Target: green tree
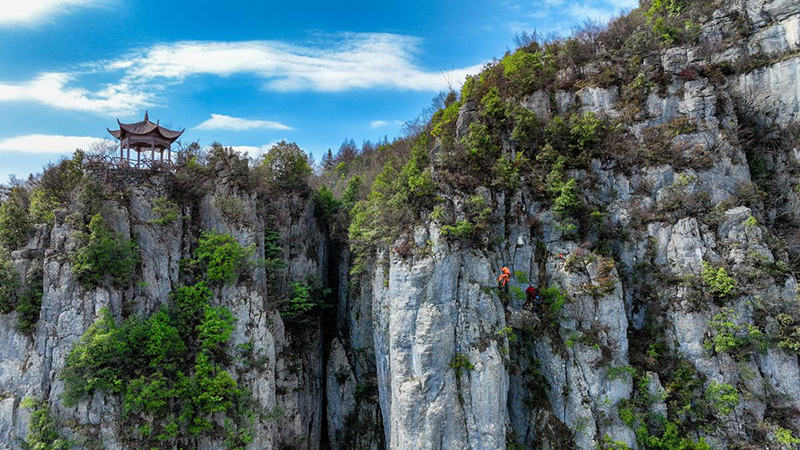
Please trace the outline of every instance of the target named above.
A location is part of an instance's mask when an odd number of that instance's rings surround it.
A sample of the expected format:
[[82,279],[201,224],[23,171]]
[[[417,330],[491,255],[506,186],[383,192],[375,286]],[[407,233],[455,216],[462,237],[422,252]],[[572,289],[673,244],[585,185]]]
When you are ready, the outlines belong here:
[[718,298],[726,298],[736,296],[736,281],[728,275],[727,271],[723,267],[715,268],[703,260],[703,266],[701,275],[704,283],[711,294]]
[[28,203],[27,192],[21,187],[18,186],[11,189],[9,196],[0,206],[0,244],[9,250],[14,250],[20,247],[26,243],[33,230],[28,215]]
[[96,390],[100,390],[112,393],[119,393],[123,386],[123,382],[126,377],[126,357],[129,353],[125,340],[120,337],[118,327],[113,317],[105,307],[100,313],[98,320],[83,334],[81,338],[73,347],[67,357],[65,366],[60,375],[65,382],[64,403],[68,406],[73,406]]
[[229,340],[233,329],[234,319],[229,310],[223,307],[210,307],[205,310],[204,318],[197,328],[199,341],[203,350],[213,354],[218,353],[222,350],[221,346]]
[[130,283],[139,260],[138,246],[130,240],[122,238],[118,233],[112,231],[100,214],[94,214],[88,226],[88,235],[83,235],[83,244],[72,254],[73,272],[84,287],[90,289],[99,286],[106,278],[110,278],[116,287],[125,287]]
[[307,154],[303,151],[294,143],[289,143],[282,141],[272,146],[262,160],[260,166],[267,180],[271,185],[287,189],[292,188],[296,188],[305,184],[312,171]]
[[315,215],[324,220],[328,220],[336,214],[341,207],[341,202],[336,199],[332,191],[327,186],[323,186],[316,192],[315,192],[313,197],[315,208]]
[[32,190],[30,197],[30,203],[29,208],[30,218],[33,223],[45,223],[51,225],[54,223],[54,210],[58,208],[61,204],[56,196],[48,192],[41,187],[37,187]]
[[58,425],[51,414],[50,408],[43,402],[26,396],[21,403],[21,407],[31,410],[28,428],[28,432],[24,440],[25,448],[33,450],[67,450],[73,447],[74,443],[67,439],[61,436]]
[[255,251],[255,245],[245,247],[238,243],[234,237],[227,234],[220,234],[213,232],[203,232],[194,251],[194,258],[188,261],[188,267],[203,277],[211,284],[235,284],[251,265],[251,259]]
[[12,311],[16,308],[17,300],[17,291],[20,285],[19,280],[20,276],[18,272],[3,250],[0,248],[0,313],[8,313]]

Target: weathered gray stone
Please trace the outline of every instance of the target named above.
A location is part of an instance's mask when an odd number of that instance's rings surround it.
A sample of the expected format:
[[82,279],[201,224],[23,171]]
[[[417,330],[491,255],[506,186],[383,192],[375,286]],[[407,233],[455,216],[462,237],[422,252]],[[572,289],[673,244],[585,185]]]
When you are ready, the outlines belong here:
[[552,116],[550,109],[550,95],[545,91],[540,90],[535,92],[528,98],[523,101],[521,105],[535,113],[540,119],[549,120]]
[[567,113],[574,106],[575,102],[575,94],[567,91],[560,90],[555,92],[556,111],[558,115],[563,115]]
[[619,95],[619,89],[615,86],[607,89],[596,87],[587,87],[580,90],[576,93],[581,105],[580,110],[581,114],[592,112],[597,114],[602,113],[614,116],[618,114],[614,107]]
[[477,102],[473,99],[467,99],[460,108],[458,118],[456,124],[456,139],[461,139],[468,134],[470,124],[479,118],[478,107]]
[[784,126],[797,120],[800,113],[800,57],[794,57],[754,71],[749,73],[740,75],[734,79],[732,84],[736,94],[757,108],[770,115],[780,124]]

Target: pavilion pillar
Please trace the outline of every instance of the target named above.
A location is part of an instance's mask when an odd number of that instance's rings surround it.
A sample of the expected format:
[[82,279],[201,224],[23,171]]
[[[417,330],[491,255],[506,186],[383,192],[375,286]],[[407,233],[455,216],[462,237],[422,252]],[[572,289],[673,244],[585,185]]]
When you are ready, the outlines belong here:
[[139,169],[140,167],[140,158],[141,148],[136,152],[137,154],[137,161],[136,168]]
[[168,165],[171,169],[172,164],[171,153],[171,146],[167,148],[168,152]]
[[130,145],[127,145],[127,158],[126,165],[130,165]]

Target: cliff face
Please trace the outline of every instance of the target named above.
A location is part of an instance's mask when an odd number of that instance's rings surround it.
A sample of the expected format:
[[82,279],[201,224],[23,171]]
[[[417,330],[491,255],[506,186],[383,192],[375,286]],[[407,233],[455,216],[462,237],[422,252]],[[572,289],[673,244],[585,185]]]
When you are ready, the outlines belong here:
[[[236,320],[229,348],[247,348],[251,358],[232,358],[225,368],[259,405],[249,448],[489,449],[508,448],[701,448],[701,441],[715,448],[795,446],[800,429],[800,373],[796,347],[800,332],[795,326],[800,209],[798,140],[779,138],[800,121],[800,5],[793,1],[742,0],[718,9],[699,31],[704,46],[671,47],[642,62],[643,71],[663,72],[664,87],[650,91],[637,111],[627,109],[623,85],[534,93],[520,104],[544,120],[571,112],[615,118],[625,117],[626,146],[650,146],[652,153],[638,158],[597,158],[563,175],[575,180],[584,202],[602,212],[588,235],[575,236],[550,202],[528,185],[510,192],[482,187],[471,194],[493,210],[485,240],[478,243],[452,238],[441,223],[429,215],[386,246],[358,260],[345,243],[329,237],[309,196],[287,194],[266,200],[237,187],[224,170],[216,172],[205,194],[182,204],[181,214],[170,225],[153,224],[155,199],[172,195],[170,180],[154,177],[128,184],[124,195],[105,201],[101,212],[113,229],[138,243],[141,259],[132,286],[83,289],[73,273],[69,256],[78,244],[78,228],[65,211],[56,211],[54,226],[39,225],[29,243],[11,255],[21,277],[41,266],[43,275],[42,308],[31,335],[16,331],[17,313],[0,314],[0,447],[19,448],[31,421],[31,409],[21,407],[23,397],[42,399],[59,421],[61,432],[103,448],[136,448],[120,417],[120,397],[99,393],[73,407],[64,406],[61,373],[70,350],[106,307],[116,319],[155,313],[183,281],[179,262],[190,257],[201,229],[230,234],[242,245],[254,245],[256,259],[266,258],[268,229],[277,232],[282,266],[254,265],[245,281],[214,288],[213,304],[228,307]],[[319,278],[336,294],[331,306],[303,327],[289,326],[277,311],[296,280]],[[463,138],[478,119],[478,104],[465,100],[457,115],[456,138]],[[471,200],[456,192],[442,192],[446,213],[458,219],[468,216]],[[702,69],[741,62],[752,61],[750,70],[725,76]],[[525,304],[525,288],[535,285],[547,300],[537,313]],[[199,437],[186,445],[222,449],[225,436]],[[218,208],[216,197],[236,199],[242,210],[233,217]],[[499,289],[496,278],[502,266],[513,273],[508,286]],[[749,31],[733,40],[727,38],[743,19]],[[753,136],[742,132],[750,124],[775,135]],[[506,135],[502,151],[514,154],[516,144]],[[679,429],[668,442],[671,425]]]
[[[255,257],[264,258],[265,216],[280,236],[286,265],[268,280],[263,266],[255,266],[247,282],[214,289],[214,304],[228,307],[236,320],[231,340],[234,349],[248,344],[258,366],[237,359],[228,368],[242,388],[249,390],[262,409],[273,414],[255,425],[252,448],[277,448],[283,445],[317,449],[320,442],[322,420],[322,344],[318,327],[308,332],[308,336],[290,336],[275,308],[275,298],[287,292],[288,281],[303,279],[310,275],[325,278],[327,269],[327,242],[324,232],[315,221],[311,202],[296,196],[289,196],[269,206],[269,212],[259,207],[253,196],[238,191],[222,176],[214,179],[213,190],[184,209],[170,225],[154,224],[153,200],[171,193],[166,179],[156,177],[134,183],[123,200],[105,202],[101,209],[112,228],[126,237],[133,237],[140,249],[139,283],[127,289],[101,288],[84,290],[74,276],[68,255],[76,248],[76,229],[65,218],[67,211],[57,211],[53,229],[41,228],[25,249],[14,252],[14,263],[24,275],[30,265],[43,264],[44,290],[41,313],[34,332],[29,336],[15,330],[16,313],[3,315],[2,372],[2,416],[0,420],[3,446],[16,449],[27,433],[30,411],[19,406],[24,397],[43,399],[51,406],[51,414],[60,418],[67,436],[73,435],[99,448],[131,448],[136,445],[125,441],[118,397],[98,394],[72,408],[63,406],[64,383],[58,375],[72,346],[98,317],[101,309],[107,307],[116,319],[137,314],[148,316],[169,300],[171,291],[180,286],[179,262],[191,254],[190,247],[199,229],[232,235],[243,245],[255,244]],[[234,221],[229,220],[213,205],[215,196],[240,199],[243,214]],[[223,448],[222,440],[201,438],[194,445],[200,448]]]
[[[673,164],[592,160],[589,170],[571,171],[588,203],[601,206],[613,235],[611,256],[599,254],[597,234],[584,240],[567,234],[553,210],[525,187],[510,198],[488,190],[478,191],[498,219],[487,234],[503,238],[490,250],[446,239],[436,220],[419,226],[376,255],[367,275],[359,278],[361,295],[352,299],[350,329],[359,332],[352,348],[367,348],[374,354],[383,427],[388,448],[591,448],[615,444],[643,448],[635,433],[640,420],[631,421],[623,412],[642,395],[650,395],[645,412],[668,416],[667,397],[683,383],[675,374],[690,373],[705,391],[721,385],[734,386],[739,398],[734,407],[710,409],[706,420],[722,424],[691,433],[717,449],[765,441],[776,447],[793,443],[775,438],[775,424],[796,429],[800,373],[796,353],[772,346],[747,356],[733,355],[709,344],[724,328],[774,330],[780,327],[770,313],[797,302],[797,281],[793,273],[765,269],[787,259],[786,249],[797,245],[797,226],[799,150],[784,142],[773,152],[758,155],[773,180],[769,197],[755,211],[744,205],[746,193],[753,185],[747,151],[757,150],[740,138],[741,114],[789,128],[797,122],[800,75],[798,5],[794,2],[743,1],[716,11],[700,33],[711,42],[744,16],[752,26],[750,34],[732,43],[668,49],[646,64],[667,74],[665,90],[649,93],[643,108],[626,127],[640,145],[648,130],[684,119],[692,128],[664,138]],[[573,110],[617,117],[625,113],[619,86],[583,88],[577,91],[537,92],[520,104],[544,119]],[[559,286],[568,297],[558,318],[535,316],[524,304],[523,290],[528,286]],[[712,301],[697,289],[706,264],[729,267],[741,288],[727,301]],[[686,69],[733,62],[757,54],[775,58],[747,73],[712,79]],[[460,106],[456,138],[464,137],[477,116],[477,105],[468,101]],[[372,310],[372,342],[365,341],[357,313]],[[497,290],[496,276],[504,265],[513,273],[510,291]],[[447,203],[458,219],[467,216],[464,197],[452,196]],[[678,416],[701,406],[692,401]],[[754,215],[767,218],[766,223],[755,223]]]

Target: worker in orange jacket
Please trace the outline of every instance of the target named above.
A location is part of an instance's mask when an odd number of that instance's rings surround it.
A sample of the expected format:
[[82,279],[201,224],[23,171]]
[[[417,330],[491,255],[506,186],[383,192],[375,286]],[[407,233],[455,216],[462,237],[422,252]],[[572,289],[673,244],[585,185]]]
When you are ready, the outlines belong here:
[[498,278],[498,282],[500,282],[502,287],[506,286],[505,285],[509,280],[511,275],[510,270],[506,267],[502,267],[501,270],[501,274]]

